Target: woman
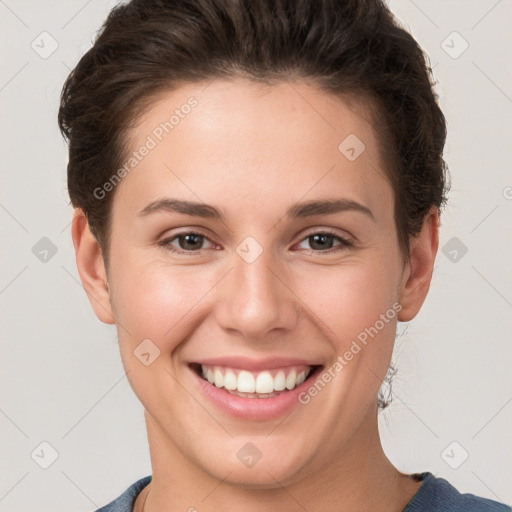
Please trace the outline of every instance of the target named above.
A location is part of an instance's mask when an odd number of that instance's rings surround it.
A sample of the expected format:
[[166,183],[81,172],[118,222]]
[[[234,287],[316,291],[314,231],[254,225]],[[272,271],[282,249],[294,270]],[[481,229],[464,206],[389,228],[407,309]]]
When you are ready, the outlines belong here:
[[446,481],[428,472],[404,475],[387,459],[379,439],[377,410],[387,405],[378,392],[390,365],[397,323],[415,318],[428,292],[438,244],[439,217],[446,193],[443,149],[447,132],[421,49],[379,0],[135,0],[112,11],[95,43],[71,73],[63,90],[58,122],[69,143],[68,186],[75,212],[72,232],[79,274],[98,319],[117,326],[122,360],[132,388],[144,406],[153,474],[140,480],[100,511],[162,512],[180,510],[436,511],[506,511],[510,506],[459,492]]

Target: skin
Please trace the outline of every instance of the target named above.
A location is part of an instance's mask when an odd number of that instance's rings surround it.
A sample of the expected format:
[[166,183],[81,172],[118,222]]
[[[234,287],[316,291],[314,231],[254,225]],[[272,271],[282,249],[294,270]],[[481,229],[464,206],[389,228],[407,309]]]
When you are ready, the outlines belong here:
[[[263,87],[241,79],[187,85],[161,95],[137,122],[130,135],[130,150],[140,147],[154,128],[192,95],[199,103],[117,186],[113,205],[109,268],[81,210],[75,212],[72,231],[79,275],[99,320],[117,325],[121,356],[131,386],[144,407],[154,480],[138,497],[136,511],[160,512],[195,509],[199,511],[348,511],[363,510],[402,511],[421,484],[396,469],[384,454],[378,432],[376,397],[391,359],[397,320],[408,321],[416,316],[427,295],[438,245],[438,217],[435,209],[426,216],[420,235],[411,239],[408,260],[400,251],[393,214],[394,196],[386,174],[370,119],[345,101],[300,81]],[[219,355],[300,357],[328,367],[349,348],[352,341],[397,302],[403,308],[309,404],[295,407],[285,419],[247,422],[218,410],[199,390],[186,363]],[[293,203],[338,196],[358,202],[371,210],[373,217],[353,210],[299,219],[287,218],[285,212]],[[225,216],[224,222],[165,211],[141,217],[138,213],[151,202],[166,197],[203,202],[219,208]],[[355,161],[349,161],[337,148],[349,134],[356,134],[367,148]],[[235,250],[248,235],[257,240],[263,252],[252,264],[243,260]],[[132,353],[143,339],[151,339],[161,354],[147,367]],[[235,455],[249,441],[263,453],[259,463],[248,469]],[[347,248],[334,237],[321,249],[307,236],[329,229],[353,243]],[[181,247],[176,234],[199,230],[205,234],[196,251]],[[167,248],[158,243],[171,238]],[[170,252],[169,246],[183,253]]]

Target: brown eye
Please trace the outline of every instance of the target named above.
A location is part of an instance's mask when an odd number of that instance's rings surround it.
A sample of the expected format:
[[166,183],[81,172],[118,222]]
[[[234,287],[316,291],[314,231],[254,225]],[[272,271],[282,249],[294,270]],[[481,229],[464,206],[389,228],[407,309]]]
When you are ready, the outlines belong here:
[[180,235],[176,238],[179,240],[179,245],[181,249],[188,250],[198,250],[201,248],[204,238],[202,235],[192,233],[190,234]]
[[[349,247],[352,245],[348,240],[333,233],[327,232],[317,232],[309,235],[302,240],[301,244],[307,241],[311,249],[315,252],[335,252],[344,248]],[[335,240],[338,240],[340,243],[335,244]],[[334,247],[336,247],[333,251],[328,251]]]
[[164,247],[172,252],[183,253],[191,253],[200,251],[206,247],[203,247],[205,241],[207,241],[213,245],[211,241],[203,234],[194,232],[187,232],[185,233],[181,233],[161,241],[159,245]]

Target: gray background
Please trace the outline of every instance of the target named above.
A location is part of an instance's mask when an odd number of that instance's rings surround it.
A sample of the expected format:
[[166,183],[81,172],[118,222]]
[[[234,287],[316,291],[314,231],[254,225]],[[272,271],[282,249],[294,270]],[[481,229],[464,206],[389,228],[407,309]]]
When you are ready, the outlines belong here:
[[[0,211],[1,235],[0,305],[1,327],[0,409],[1,447],[0,511],[91,511],[115,498],[136,479],[151,473],[143,410],[129,386],[120,360],[114,327],[101,324],[93,314],[75,268],[69,225],[72,213],[65,185],[66,147],[56,126],[59,93],[65,77],[88,47],[114,1],[58,1],[0,0],[0,39],[1,168]],[[512,403],[511,356],[512,299],[511,240],[512,183],[511,164],[512,63],[510,52],[511,0],[395,0],[390,5],[428,53],[439,84],[437,88],[450,130],[445,154],[452,176],[450,203],[442,219],[441,242],[430,294],[419,316],[407,325],[401,324],[395,357],[400,370],[394,381],[394,404],[381,415],[381,430],[387,455],[402,472],[429,471],[446,478],[462,491],[512,503]]]

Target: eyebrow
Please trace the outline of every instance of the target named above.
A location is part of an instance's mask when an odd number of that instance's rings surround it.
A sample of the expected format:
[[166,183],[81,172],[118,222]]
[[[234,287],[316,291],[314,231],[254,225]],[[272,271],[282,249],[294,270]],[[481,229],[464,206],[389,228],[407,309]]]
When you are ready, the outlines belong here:
[[[320,200],[313,200],[292,205],[286,212],[286,217],[293,218],[304,218],[317,215],[328,214],[332,214],[347,211],[353,211],[361,213],[375,220],[373,213],[369,208],[355,201],[344,198],[328,198]],[[169,198],[164,198],[153,201],[139,212],[139,216],[144,217],[155,212],[172,212],[224,221],[225,217],[221,211],[213,206],[203,203],[194,202]]]

